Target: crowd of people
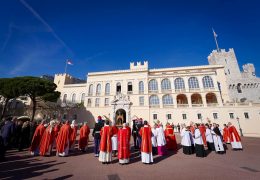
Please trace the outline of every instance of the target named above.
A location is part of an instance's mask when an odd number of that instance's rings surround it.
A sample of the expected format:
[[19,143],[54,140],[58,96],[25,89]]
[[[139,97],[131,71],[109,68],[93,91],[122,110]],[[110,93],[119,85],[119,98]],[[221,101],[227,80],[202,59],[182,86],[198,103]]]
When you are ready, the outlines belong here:
[[[198,157],[205,157],[208,151],[214,151],[219,154],[224,154],[229,143],[231,144],[233,150],[242,150],[241,139],[235,127],[230,122],[221,130],[217,124],[198,124],[191,122],[189,126],[183,124],[175,126],[167,123],[164,129],[163,124],[158,120],[151,125],[141,119],[132,120],[134,121],[131,129],[128,123],[123,123],[122,127],[115,124],[108,120],[104,120],[99,116],[92,132],[94,140],[94,154],[102,164],[107,164],[111,163],[112,157],[118,157],[119,163],[123,165],[130,162],[131,151],[131,136],[133,136],[134,146],[134,150],[140,153],[142,163],[147,164],[153,163],[153,155],[166,156],[170,151],[177,153],[178,147],[175,135],[176,131],[180,133],[183,153],[189,155],[194,154]],[[81,128],[74,119],[71,123],[69,121],[61,122],[56,120],[52,120],[48,123],[43,120],[38,125],[33,122],[21,122],[15,119],[8,118],[1,126],[0,146],[1,148],[0,154],[4,154],[5,149],[12,148],[16,148],[20,151],[25,148],[29,148],[30,154],[33,155],[50,156],[55,154],[61,157],[67,156],[76,149],[76,140],[78,129],[79,129],[78,149],[85,153],[88,147],[90,129],[85,121]]]

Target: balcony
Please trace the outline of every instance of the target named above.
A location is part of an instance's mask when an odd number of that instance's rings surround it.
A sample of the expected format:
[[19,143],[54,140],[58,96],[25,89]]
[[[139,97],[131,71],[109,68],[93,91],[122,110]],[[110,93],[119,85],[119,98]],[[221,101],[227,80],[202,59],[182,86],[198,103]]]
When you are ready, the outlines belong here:
[[203,104],[192,104],[192,107],[203,107]]
[[175,92],[178,93],[183,93],[187,91],[184,89],[175,89]]
[[189,104],[177,104],[177,107],[180,108],[185,108],[189,107]]
[[151,105],[148,107],[153,108],[160,108],[160,105],[158,104],[153,104],[155,105]]
[[166,108],[173,108],[175,106],[172,104],[163,104],[163,107]]
[[191,88],[190,87],[189,92],[200,92],[200,89],[198,88]]
[[133,91],[128,91],[127,94],[133,94]]
[[162,89],[162,91],[161,89],[162,93],[171,93],[173,91],[170,89]]
[[207,106],[210,107],[215,107],[219,105],[218,103],[207,103]]
[[158,93],[158,90],[149,90],[149,93],[153,94]]
[[213,91],[217,90],[213,87],[209,88],[204,88],[204,91]]

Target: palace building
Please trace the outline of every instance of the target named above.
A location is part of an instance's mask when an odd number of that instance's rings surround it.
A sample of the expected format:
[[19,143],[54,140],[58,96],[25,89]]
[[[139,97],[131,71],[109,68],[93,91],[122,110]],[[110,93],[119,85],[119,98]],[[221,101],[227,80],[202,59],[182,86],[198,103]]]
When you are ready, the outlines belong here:
[[78,80],[75,84],[74,78],[67,74],[56,74],[54,80],[57,85],[57,90],[61,92],[60,102],[65,108],[66,104],[80,103],[84,104],[84,108],[77,109],[73,109],[61,116],[65,119],[77,119],[78,122],[88,121],[92,127],[97,116],[100,115],[113,121],[119,125],[125,122],[131,123],[133,119],[141,118],[151,123],[159,119],[164,124],[167,122],[177,124],[195,122],[211,123],[216,122],[221,126],[225,123],[232,122],[239,130],[239,125],[246,136],[260,136],[260,79],[256,77],[254,65],[250,64],[243,65],[243,72],[241,72],[233,48],[226,51],[222,49],[213,51],[208,57],[209,65],[153,69],[149,69],[148,61],[134,63],[130,63],[130,68],[126,70],[121,70],[98,72],[92,72],[87,74],[87,82],[79,83]]

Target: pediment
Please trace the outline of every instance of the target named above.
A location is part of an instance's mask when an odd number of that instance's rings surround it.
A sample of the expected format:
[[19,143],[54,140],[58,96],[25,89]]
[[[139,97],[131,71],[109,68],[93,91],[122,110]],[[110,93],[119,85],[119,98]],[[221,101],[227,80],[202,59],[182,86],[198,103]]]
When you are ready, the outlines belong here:
[[129,96],[122,94],[118,94],[114,96],[114,99],[111,104],[114,105],[112,104],[117,104],[130,105],[131,103],[129,97]]

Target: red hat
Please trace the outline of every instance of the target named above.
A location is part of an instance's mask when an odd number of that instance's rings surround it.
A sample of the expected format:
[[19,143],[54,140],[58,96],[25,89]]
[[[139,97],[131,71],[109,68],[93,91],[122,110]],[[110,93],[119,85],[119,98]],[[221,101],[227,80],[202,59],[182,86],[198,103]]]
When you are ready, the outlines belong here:
[[98,116],[98,120],[101,120],[103,118],[100,116]]

